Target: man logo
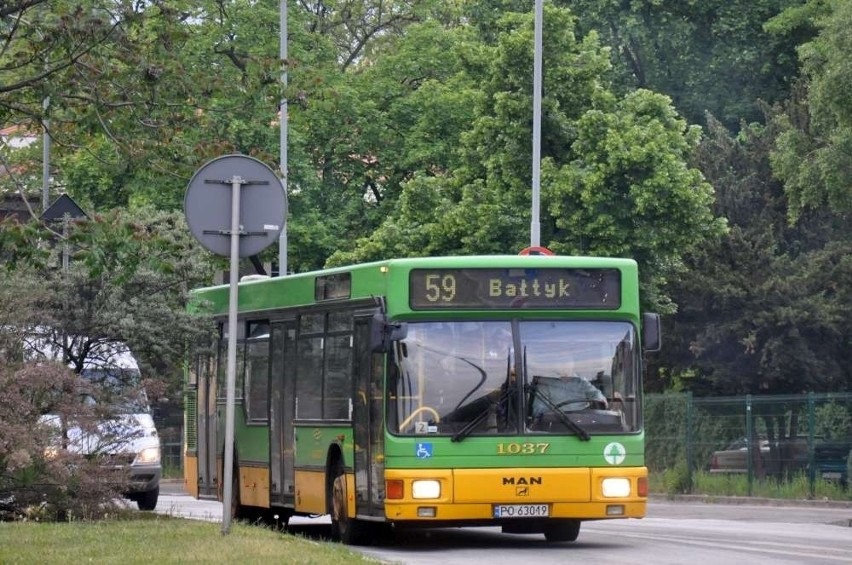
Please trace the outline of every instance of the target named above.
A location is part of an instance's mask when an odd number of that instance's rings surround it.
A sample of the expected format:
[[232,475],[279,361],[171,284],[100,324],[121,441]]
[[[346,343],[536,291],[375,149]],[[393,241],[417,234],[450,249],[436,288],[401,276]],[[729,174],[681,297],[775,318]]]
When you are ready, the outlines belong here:
[[503,486],[512,485],[540,485],[544,483],[542,477],[503,477],[502,482]]
[[529,487],[523,486],[525,487],[517,487],[516,490],[516,496],[529,496]]

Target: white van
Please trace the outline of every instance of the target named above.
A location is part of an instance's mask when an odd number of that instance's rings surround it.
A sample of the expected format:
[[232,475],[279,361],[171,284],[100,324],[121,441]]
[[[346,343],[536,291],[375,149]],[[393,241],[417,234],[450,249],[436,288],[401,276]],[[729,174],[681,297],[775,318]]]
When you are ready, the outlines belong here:
[[[123,496],[136,502],[140,510],[154,510],[157,504],[162,473],[160,439],[153,420],[147,397],[140,387],[141,376],[138,364],[130,351],[124,344],[113,342],[89,342],[94,344],[87,355],[80,376],[89,381],[98,390],[100,398],[109,402],[110,419],[98,422],[96,433],[84,432],[79,428],[67,429],[65,441],[67,449],[81,454],[97,454],[118,470],[129,470],[129,487]],[[25,340],[25,360],[56,359],[58,348],[51,347],[43,337]],[[42,421],[60,426],[61,422],[58,415],[44,415]],[[84,394],[83,401],[89,403],[97,402],[93,396]],[[127,395],[130,390],[139,391],[136,395]]]

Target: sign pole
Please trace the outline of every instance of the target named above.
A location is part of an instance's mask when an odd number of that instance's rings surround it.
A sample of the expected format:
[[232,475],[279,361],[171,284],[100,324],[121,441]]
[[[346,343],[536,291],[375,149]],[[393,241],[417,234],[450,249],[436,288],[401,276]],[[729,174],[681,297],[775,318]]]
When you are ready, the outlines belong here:
[[[238,308],[239,258],[254,256],[273,243],[282,230],[282,218],[286,218],[286,196],[282,182],[272,169],[258,160],[247,156],[236,154],[216,158],[203,165],[192,177],[186,191],[184,205],[186,220],[191,233],[206,249],[221,256],[230,256],[228,319],[228,357],[227,361],[224,459],[221,485],[223,508],[222,535],[229,534],[235,484],[239,485],[239,477],[235,477],[234,436],[236,369],[236,356],[238,333]],[[241,191],[243,187],[254,187],[254,190]]]
[[240,193],[243,180],[238,176],[233,176],[232,183],[231,225],[230,236],[230,260],[228,328],[227,391],[226,406],[224,470],[222,534],[227,535],[230,530],[230,522],[232,510],[233,483],[235,390],[236,370],[237,322],[238,301],[240,213]]

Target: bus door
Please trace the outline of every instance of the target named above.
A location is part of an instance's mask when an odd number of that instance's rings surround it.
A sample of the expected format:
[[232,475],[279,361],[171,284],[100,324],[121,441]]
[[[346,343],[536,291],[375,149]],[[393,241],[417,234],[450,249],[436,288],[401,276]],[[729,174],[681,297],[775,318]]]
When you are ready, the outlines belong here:
[[384,451],[382,421],[383,395],[383,355],[370,350],[370,328],[371,312],[369,317],[356,317],[355,322],[353,366],[354,399],[352,416],[354,428],[355,458],[354,463],[357,514],[384,516]]
[[214,357],[210,356],[201,363],[197,386],[197,423],[198,437],[197,441],[198,457],[198,498],[216,498],[217,494],[216,431],[217,366]]
[[295,396],[294,392],[295,374],[295,336],[296,332],[295,321],[291,320],[271,324],[271,353],[270,410],[269,420],[270,432],[270,500],[272,505],[293,504],[295,488],[294,475],[294,438],[293,419],[295,415]]

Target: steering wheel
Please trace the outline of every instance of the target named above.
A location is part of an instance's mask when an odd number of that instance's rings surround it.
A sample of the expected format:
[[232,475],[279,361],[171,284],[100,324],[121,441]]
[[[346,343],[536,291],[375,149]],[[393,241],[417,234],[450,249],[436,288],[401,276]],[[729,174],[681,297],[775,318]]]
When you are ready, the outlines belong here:
[[583,400],[571,399],[555,404],[555,408],[560,408],[564,406],[572,404],[578,406],[573,410],[577,411],[587,409],[593,407],[597,409],[606,409],[607,407],[605,402],[598,400]]
[[416,409],[407,417],[400,423],[399,427],[399,431],[402,432],[411,422],[418,415],[423,412],[429,412],[434,418],[435,423],[440,422],[440,416],[438,412],[433,408],[428,406],[421,406]]

